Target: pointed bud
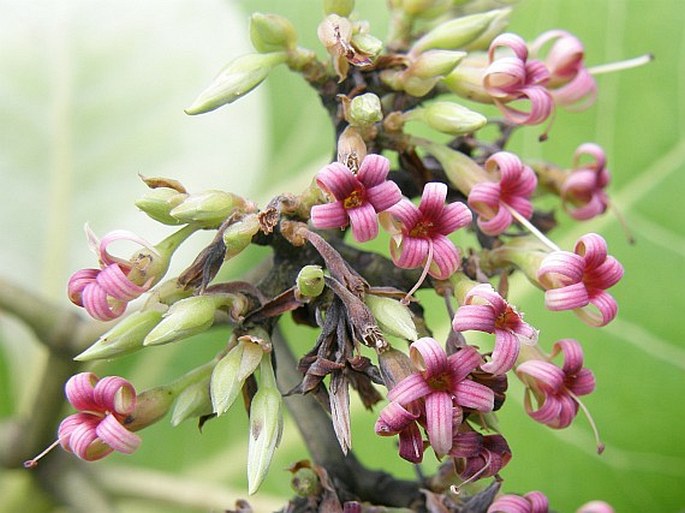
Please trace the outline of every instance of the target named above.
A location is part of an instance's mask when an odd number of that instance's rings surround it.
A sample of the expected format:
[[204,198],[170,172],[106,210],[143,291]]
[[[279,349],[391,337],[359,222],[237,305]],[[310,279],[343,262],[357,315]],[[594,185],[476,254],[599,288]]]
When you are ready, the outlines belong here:
[[185,110],[186,114],[193,115],[205,113],[232,102],[247,94],[263,82],[274,67],[285,62],[288,56],[285,52],[250,54],[239,57],[228,64],[213,81],[195,100],[192,105]]
[[444,22],[437,26],[415,42],[409,53],[415,55],[429,49],[438,49],[455,50],[463,48],[479,38],[489,27],[491,23],[499,17],[501,10],[494,10],[486,12],[461,17]]
[[201,193],[189,195],[184,201],[170,211],[170,215],[179,220],[188,223],[192,222],[197,223],[201,223],[209,227],[219,225],[237,208],[244,205],[245,200],[234,194],[218,190],[209,190]]
[[407,306],[394,299],[370,294],[365,295],[365,302],[376,320],[380,328],[385,334],[395,336],[407,340],[414,341],[418,339],[418,334],[415,325],[413,321],[411,312]]
[[430,50],[420,54],[410,65],[408,69],[411,75],[420,78],[425,79],[445,76],[452,72],[459,62],[467,55],[466,52],[446,50]]
[[455,70],[444,78],[442,83],[451,91],[463,98],[486,104],[493,104],[493,99],[485,89],[483,82],[485,72],[487,65],[487,59],[472,59],[470,58],[465,60],[456,67]]
[[137,396],[135,410],[125,419],[124,426],[130,431],[137,431],[155,423],[166,415],[176,397],[177,391],[171,386],[165,386],[156,387],[146,390]]
[[250,36],[253,45],[256,50],[261,53],[275,52],[282,50],[291,50],[295,48],[297,41],[297,34],[295,28],[289,20],[279,15],[271,14],[254,13],[250,18],[250,24],[249,28]]
[[498,14],[493,18],[488,27],[480,36],[464,47],[465,50],[469,52],[476,51],[487,51],[492,40],[503,32],[509,24],[509,19],[512,12],[512,8],[503,8],[498,10]]
[[139,209],[147,214],[151,218],[161,223],[168,225],[174,225],[181,224],[180,220],[170,215],[170,211],[184,201],[187,195],[170,188],[160,187],[149,191],[134,203]]
[[162,318],[162,312],[154,310],[146,310],[132,313],[117,323],[114,327],[104,334],[90,347],[73,359],[77,361],[87,361],[119,357],[136,351],[143,348],[143,340]]
[[337,150],[338,162],[342,163],[352,170],[357,170],[367,153],[366,145],[357,128],[348,125],[343,131],[338,140]]
[[378,358],[380,371],[385,383],[386,387],[390,390],[398,383],[407,377],[414,373],[410,358],[406,354],[401,351],[392,348],[379,354]]
[[367,127],[383,119],[383,115],[380,100],[374,93],[367,93],[355,97],[350,101],[345,113],[345,118],[352,126]]
[[327,15],[334,14],[338,15],[342,17],[348,17],[354,9],[355,5],[355,0],[324,0],[324,13]]
[[434,102],[423,108],[415,109],[406,114],[405,120],[420,119],[434,129],[443,133],[454,135],[459,135],[476,131],[487,123],[487,118],[480,114],[458,104],[451,102]]
[[237,255],[251,244],[253,236],[259,231],[260,227],[259,219],[256,214],[249,214],[235,223],[231,224],[223,233],[223,240],[226,247],[226,252],[225,259],[229,259]]
[[260,366],[260,382],[259,389],[252,400],[250,410],[250,425],[247,468],[248,480],[248,494],[255,494],[266,475],[276,448],[280,442],[283,429],[283,408],[281,395],[277,388],[270,357],[265,354]]
[[213,410],[218,415],[222,415],[230,408],[239,394],[246,380],[257,368],[264,354],[264,349],[261,344],[250,341],[247,337],[241,337],[236,344],[217,364],[212,374],[210,384],[210,394]]
[[325,284],[323,271],[320,265],[307,265],[301,269],[296,279],[297,293],[304,298],[314,298],[319,296],[323,292]]
[[147,346],[164,344],[184,339],[207,330],[213,325],[215,313],[217,309],[230,303],[235,296],[207,294],[187,298],[174,303],[164,315],[162,320],[145,338],[143,344]]
[[453,0],[402,0],[400,7],[407,16],[431,19],[444,14],[453,5]]
[[476,162],[466,155],[441,144],[431,143],[424,146],[426,150],[438,160],[451,184],[461,191],[464,195],[468,195],[472,188],[477,183],[489,181],[488,175],[485,172]]
[[211,414],[213,410],[209,392],[210,380],[209,376],[202,380],[191,384],[180,392],[177,399],[172,412],[171,423],[174,427],[178,425],[185,420]]

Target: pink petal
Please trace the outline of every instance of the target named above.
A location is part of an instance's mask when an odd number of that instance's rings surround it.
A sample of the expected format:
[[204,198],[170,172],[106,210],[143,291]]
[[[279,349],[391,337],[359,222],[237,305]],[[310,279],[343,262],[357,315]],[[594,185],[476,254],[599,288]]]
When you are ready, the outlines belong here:
[[520,89],[526,80],[526,74],[525,63],[514,57],[502,57],[493,62],[485,69],[483,77],[483,85],[487,93],[494,98],[508,99]]
[[586,268],[595,268],[602,264],[607,259],[607,246],[605,240],[599,235],[595,233],[588,233],[580,238],[576,243],[574,248],[574,252],[584,258]]
[[107,295],[118,301],[127,302],[132,300],[138,297],[146,291],[148,287],[141,287],[130,281],[124,272],[118,264],[111,264],[103,269],[98,275],[96,280],[98,285],[102,288]]
[[583,368],[575,375],[571,383],[566,385],[570,391],[574,393],[577,396],[587,395],[593,392],[596,386],[596,381],[593,373],[589,369]]
[[480,229],[487,235],[495,236],[503,233],[512,224],[513,220],[512,216],[509,211],[504,208],[499,208],[499,210],[489,219],[479,216],[477,222]]
[[375,433],[382,436],[389,436],[394,435],[406,428],[418,418],[418,415],[414,414],[406,409],[397,402],[393,401],[380,411],[379,417],[375,425]]
[[477,305],[465,304],[459,307],[453,319],[452,326],[455,331],[461,332],[469,330],[475,330],[489,333],[493,333],[495,329],[495,323],[496,317],[492,306],[488,305]]
[[311,210],[311,220],[314,227],[320,229],[345,228],[349,222],[349,216],[343,205],[341,200],[326,204],[313,206]]
[[103,458],[114,451],[98,437],[97,429],[90,425],[82,424],[74,429],[69,440],[69,445],[72,452],[81,459],[88,461],[95,461]]
[[588,288],[592,288],[607,289],[618,283],[623,276],[624,270],[621,264],[612,256],[608,256],[605,261],[598,266],[592,269],[586,270],[583,281]]
[[512,369],[518,356],[520,348],[518,337],[508,331],[497,329],[494,349],[491,356],[491,361],[485,364],[481,365],[481,369],[494,375],[500,375],[505,373]]
[[444,350],[435,339],[428,337],[424,337],[417,340],[410,345],[410,356],[413,366],[419,371],[424,373],[424,379],[429,379],[446,371],[447,367],[447,356]]
[[591,501],[582,505],[575,513],[615,513],[615,510],[607,503],[603,501]]
[[115,230],[105,235],[99,243],[99,252],[98,252],[100,261],[104,267],[114,264],[119,264],[125,267],[131,266],[129,260],[114,257],[108,253],[107,248],[113,242],[120,240],[126,240],[134,242],[158,254],[154,246],[146,240],[140,237],[134,233],[126,230]]
[[[391,243],[391,255],[395,264],[401,268],[410,269],[420,267],[423,265],[429,253],[430,241],[420,238],[405,236],[402,240],[401,246],[394,251]],[[399,257],[395,254],[399,251],[400,253]]]
[[551,363],[539,360],[527,360],[519,365],[516,370],[517,375],[524,375],[529,376],[534,379],[537,384],[543,385],[547,390],[557,391],[561,389],[564,383],[564,374],[562,370]]
[[438,220],[437,230],[444,235],[448,235],[459,229],[470,225],[472,221],[472,214],[469,208],[462,202],[454,202],[445,206],[445,207],[441,216]]
[[460,432],[455,434],[454,439],[454,444],[449,455],[460,458],[469,458],[477,456],[481,450],[483,445],[483,436],[476,432],[472,431]]
[[406,199],[403,199],[387,210],[395,219],[404,226],[407,233],[418,223],[422,216],[421,211],[410,201]]
[[[578,147],[574,153],[574,168],[589,167],[598,170],[603,170],[606,165],[606,156],[604,150],[598,145],[594,143],[583,143]],[[580,165],[580,160],[583,155],[588,155],[595,161],[590,165]]]
[[606,211],[608,204],[605,195],[594,194],[585,205],[578,207],[574,207],[567,202],[563,202],[563,206],[570,216],[577,220],[587,220],[602,214]]
[[479,298],[484,300],[492,306],[493,310],[493,318],[494,318],[505,312],[508,305],[499,293],[495,291],[491,284],[487,283],[480,283],[469,290],[466,294],[464,300],[465,304],[481,303],[477,299]]
[[84,288],[82,295],[83,305],[89,315],[98,320],[105,321],[112,320],[122,315],[126,307],[126,303],[122,302],[114,302],[110,305],[105,290],[96,283],[92,283]]
[[537,277],[543,287],[548,289],[580,282],[583,277],[585,264],[581,256],[565,251],[555,251],[545,257],[537,271]]
[[422,460],[424,450],[422,436],[416,423],[412,423],[399,433],[399,455],[406,460],[415,463],[420,463]]
[[562,368],[563,372],[568,375],[573,375],[578,373],[582,369],[583,363],[583,352],[582,347],[575,339],[561,339],[553,345],[552,357],[561,352],[564,358],[564,362]]
[[578,403],[569,395],[565,393],[557,397],[561,407],[558,416],[551,421],[546,423],[549,427],[556,429],[562,429],[567,427],[572,423],[578,412]]
[[322,169],[318,174],[316,180],[318,185],[326,192],[330,194],[337,200],[342,200],[348,197],[353,191],[363,189],[362,185],[348,168],[342,164],[337,162],[333,162]]
[[102,411],[97,402],[94,396],[94,388],[99,379],[94,373],[88,372],[81,372],[71,377],[65,385],[65,394],[67,399],[76,410],[97,412]]
[[437,224],[442,216],[445,204],[448,189],[446,184],[439,182],[430,182],[425,184],[421,200],[418,208],[423,214],[425,218],[430,220]]
[[574,106],[571,110],[578,111],[586,109],[595,102],[597,93],[597,87],[595,79],[587,70],[583,68],[577,74],[570,82],[560,87],[550,90],[554,100],[558,105],[569,107]]
[[353,235],[357,242],[366,242],[375,238],[378,233],[378,224],[376,212],[374,206],[367,202],[359,207],[346,210],[350,218],[350,223]]
[[129,431],[117,421],[117,419],[111,414],[105,417],[99,424],[96,431],[99,438],[113,449],[122,453],[131,454],[138,448],[142,440],[138,435]]
[[480,215],[489,218],[495,215],[500,208],[501,188],[499,182],[482,182],[473,186],[468,196],[468,205]]
[[545,306],[552,311],[560,311],[581,308],[587,305],[590,300],[585,286],[582,282],[559,288],[545,291]]
[[450,378],[454,384],[462,381],[466,378],[468,374],[475,370],[482,362],[482,357],[478,351],[473,347],[467,345],[447,358],[450,371]]
[[593,290],[589,300],[589,305],[585,305],[579,310],[575,310],[575,313],[587,324],[591,326],[600,327],[604,326],[613,320],[617,314],[618,310],[618,305],[613,297],[607,292],[600,290]]
[[100,272],[100,269],[82,269],[73,274],[68,281],[67,290],[69,299],[75,304],[79,306],[83,306],[82,297],[82,293],[85,287],[94,282]]
[[545,495],[538,491],[534,491],[525,494],[524,497],[530,502],[531,506],[530,513],[548,513],[549,505],[548,499]]
[[486,412],[492,411],[494,407],[494,394],[493,390],[486,386],[471,380],[463,380],[452,387],[452,391],[456,398],[456,402],[461,406],[479,411]]
[[128,415],[134,411],[136,404],[136,391],[132,384],[125,379],[117,376],[109,376],[100,380],[95,386],[93,392],[94,399],[99,406],[101,410],[113,412],[122,415]]
[[86,425],[94,431],[102,418],[88,413],[76,413],[65,418],[60,424],[58,428],[58,439],[62,447],[68,452],[72,452],[70,443],[71,437],[75,429],[81,426]]
[[551,95],[543,86],[528,86],[519,90],[517,100],[527,101],[530,107],[526,110],[522,110],[506,104],[507,103],[496,99],[494,101],[495,104],[509,121],[521,125],[536,125],[545,121],[552,113],[554,109],[554,103]]
[[450,395],[445,392],[433,392],[425,397],[426,421],[426,431],[428,435],[429,441],[438,458],[448,453],[452,445],[452,434],[453,430],[452,417],[452,400]]
[[532,408],[528,400],[525,405],[527,414],[534,420],[545,425],[554,424],[558,419],[561,413],[563,405],[557,398],[547,393],[544,397],[543,404],[536,410]]
[[460,255],[458,250],[452,242],[445,236],[441,234],[437,234],[432,240],[433,248],[433,260],[429,269],[429,274],[433,277],[437,279],[443,280],[448,278],[457,271],[460,265]]
[[403,198],[400,190],[396,183],[392,181],[385,181],[378,185],[367,189],[367,199],[373,206],[377,213],[388,209],[399,202]]
[[377,154],[368,154],[363,160],[356,175],[357,179],[364,185],[367,190],[382,183],[387,179],[390,167],[390,162],[387,158]]
[[388,392],[388,399],[399,403],[404,406],[412,402],[433,392],[432,388],[427,384],[423,377],[419,374],[415,373],[407,377],[400,382]]
[[487,511],[487,513],[530,513],[530,505],[528,501],[522,497],[514,495],[504,495],[497,498],[490,506]]

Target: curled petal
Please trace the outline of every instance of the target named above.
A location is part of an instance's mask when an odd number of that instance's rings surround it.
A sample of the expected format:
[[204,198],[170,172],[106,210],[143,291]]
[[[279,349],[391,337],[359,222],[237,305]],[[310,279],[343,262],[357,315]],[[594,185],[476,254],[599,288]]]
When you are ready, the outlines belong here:
[[549,505],[549,501],[545,495],[538,491],[533,491],[528,493],[523,496],[530,502],[531,508],[530,513],[548,513]]
[[607,258],[607,248],[606,241],[599,235],[595,233],[589,233],[583,236],[575,243],[574,252],[584,258],[585,264],[587,268],[595,268],[602,264]]
[[554,344],[552,353],[552,357],[561,352],[564,358],[564,362],[562,368],[563,372],[568,375],[573,375],[578,373],[582,369],[584,357],[582,347],[575,339],[561,339]]
[[375,425],[375,433],[382,436],[389,436],[397,434],[406,428],[416,420],[419,416],[404,408],[399,402],[391,401],[386,407],[381,410],[379,417]]
[[348,168],[342,164],[337,162],[333,162],[322,169],[318,174],[316,179],[318,186],[331,195],[337,200],[342,200],[348,197],[354,191],[362,188],[361,184]]
[[444,349],[438,343],[435,339],[428,337],[423,337],[412,343],[410,347],[410,356],[412,363],[419,371],[424,373],[424,378],[429,379],[444,372],[447,368],[447,356]]
[[588,288],[592,288],[607,289],[618,283],[623,276],[624,272],[623,266],[612,256],[608,256],[605,261],[598,266],[592,269],[586,270],[583,281]]
[[570,383],[567,384],[568,389],[577,396],[587,395],[593,392],[596,386],[596,381],[593,373],[589,369],[583,368],[574,376]]
[[525,498],[514,495],[504,495],[497,498],[490,506],[487,511],[487,513],[530,513],[530,503]]
[[413,422],[407,426],[408,427],[399,433],[399,455],[406,460],[415,463],[420,463],[422,460],[424,450],[424,446],[420,431],[415,422]]
[[596,327],[601,327],[606,325],[614,319],[618,311],[618,305],[614,298],[608,293],[602,290],[593,290],[589,299],[589,305],[585,305],[580,309],[575,311],[579,318],[588,325]]
[[347,212],[350,218],[350,223],[353,235],[357,242],[365,242],[374,239],[378,233],[378,224],[376,212],[370,203],[366,203],[357,208],[348,209]]
[[535,382],[544,386],[544,388],[553,391],[560,391],[564,384],[564,372],[553,364],[551,363],[539,360],[529,360],[522,363],[517,367],[516,372],[519,377],[522,375],[531,377]]
[[71,437],[75,429],[85,424],[94,430],[102,418],[88,413],[76,413],[65,418],[60,424],[58,428],[58,439],[62,447],[68,452],[72,452],[70,443]]
[[582,279],[585,266],[583,259],[578,255],[565,251],[555,251],[545,257],[537,271],[537,277],[543,287],[548,289],[567,285],[580,282]]
[[461,332],[469,330],[473,330],[491,333],[495,332],[495,324],[496,316],[492,306],[488,305],[477,305],[465,304],[459,307],[453,319],[452,326],[455,331]]
[[100,407],[101,411],[107,411],[114,412],[121,415],[128,415],[134,411],[136,404],[136,391],[132,384],[125,379],[117,376],[109,376],[100,380],[95,386],[93,390],[93,398]]
[[104,268],[98,275],[96,279],[97,284],[102,288],[107,295],[117,301],[128,302],[138,297],[146,291],[148,287],[141,287],[130,281],[122,269],[119,264],[111,264]]
[[[597,86],[594,77],[583,67],[571,81],[564,85],[551,90],[552,96],[556,104],[569,108],[569,110],[580,111],[589,107],[595,102],[597,94]],[[574,108],[570,109],[571,105]]]
[[[584,168],[588,167],[597,171],[600,172],[606,167],[606,156],[604,150],[598,145],[594,143],[583,143],[574,151],[573,164],[574,168]],[[593,164],[580,166],[580,160],[583,155],[588,155],[594,160]]]
[[614,509],[607,503],[603,501],[591,501],[584,504],[575,512],[578,513],[615,513]]
[[108,300],[106,291],[95,282],[85,287],[82,294],[83,306],[89,314],[96,319],[103,321],[107,321],[112,320],[122,315],[126,307],[126,303],[115,301],[111,304]]
[[416,225],[421,218],[421,211],[410,201],[406,199],[403,199],[387,210],[399,223],[405,227],[407,232]]
[[152,251],[153,253],[158,254],[158,252],[152,244],[132,232],[125,230],[115,230],[105,235],[99,242],[99,248],[98,253],[100,261],[103,267],[104,267],[114,264],[122,265],[126,270],[130,267],[130,263],[128,259],[123,259],[112,256],[107,250],[108,246],[112,243],[119,240],[126,240],[134,242]]
[[139,447],[141,440],[139,436],[129,431],[123,426],[119,422],[114,415],[109,414],[98,425],[96,431],[99,438],[105,443],[113,449],[119,452],[130,454],[134,452]]
[[464,304],[482,304],[482,300],[493,307],[493,316],[496,317],[505,311],[507,307],[507,303],[498,292],[495,291],[491,284],[487,283],[481,283],[471,288],[466,294],[464,300]]
[[511,49],[516,57],[521,60],[526,60],[528,56],[528,48],[524,40],[518,35],[511,33],[502,33],[495,38],[490,44],[488,54],[489,60],[492,62],[494,58],[494,53],[497,48],[504,47]]
[[390,167],[390,162],[387,158],[377,154],[368,154],[363,160],[356,175],[357,179],[368,189],[376,186],[384,182],[387,178]]
[[426,423],[426,430],[430,443],[439,458],[447,453],[452,445],[452,434],[453,430],[452,413],[452,400],[449,394],[445,392],[433,392],[425,397]]
[[96,412],[101,410],[94,396],[94,389],[99,379],[93,372],[81,372],[71,377],[65,385],[65,395],[70,404],[76,409],[82,411],[91,411]]
[[478,225],[481,230],[484,233],[488,235],[495,236],[502,233],[512,224],[513,220],[511,213],[504,208],[499,208],[495,215],[488,219],[484,217],[478,217]]
[[584,283],[578,283],[559,288],[545,291],[545,306],[552,311],[557,311],[570,310],[584,307],[589,303],[590,299]]
[[[395,264],[401,268],[410,269],[422,266],[428,255],[431,242],[427,239],[405,236],[402,240],[400,247],[394,247],[391,243],[391,255]],[[399,256],[396,254],[399,252]]]
[[445,236],[441,234],[436,234],[431,242],[433,246],[433,259],[428,273],[435,278],[441,280],[447,279],[458,270],[460,263],[460,255],[458,250],[454,244]]
[[388,209],[399,202],[402,197],[401,191],[395,182],[390,181],[386,181],[382,183],[367,189],[367,199],[373,206],[377,213]]
[[489,218],[495,215],[498,210],[500,205],[501,191],[500,184],[491,182],[482,182],[473,186],[468,197],[468,205],[480,215]]
[[98,437],[97,428],[89,424],[81,424],[73,430],[69,440],[69,446],[72,452],[78,457],[87,461],[95,461],[103,458],[114,451],[111,447],[106,444]]
[[526,80],[526,74],[525,63],[519,59],[512,57],[503,57],[492,62],[485,70],[483,77],[483,85],[488,94],[495,98],[508,99],[522,87]]
[[420,374],[412,374],[401,381],[388,392],[388,399],[399,403],[404,406],[405,406],[411,402],[425,396],[433,391]]
[[438,231],[444,235],[448,235],[459,229],[470,225],[472,221],[472,214],[469,208],[461,202],[454,202],[445,206],[441,216],[438,220]]
[[486,412],[492,411],[494,407],[494,394],[493,390],[481,384],[471,380],[464,380],[452,387],[452,391],[456,397],[456,402],[461,406],[479,411]]
[[557,421],[561,413],[563,404],[554,396],[550,394],[545,394],[542,400],[543,401],[537,410],[533,408],[530,401],[529,392],[527,391],[524,402],[524,406],[527,413],[532,419],[542,424],[551,425]]
[[554,109],[554,102],[550,93],[543,86],[528,86],[520,89],[515,100],[524,100],[529,102],[529,108],[525,110],[518,109],[496,98],[494,100],[495,104],[510,122],[521,125],[536,125],[545,121],[552,113]]
[[326,204],[313,206],[311,210],[311,218],[313,226],[320,229],[345,228],[349,222],[349,217],[341,200]]
[[562,199],[564,208],[570,216],[577,220],[588,220],[604,213],[608,206],[608,200],[605,194],[600,191],[592,195],[584,205],[579,207],[574,207]]
[[454,439],[454,443],[450,452],[451,456],[462,458],[469,458],[477,456],[483,447],[483,436],[474,431],[469,431],[467,432],[460,432],[455,434]]
[[474,347],[467,345],[447,358],[450,369],[451,380],[456,383],[463,381],[464,379],[482,363],[482,357]]
[[446,184],[439,182],[429,182],[424,187],[421,200],[418,208],[426,218],[437,220],[439,220],[443,212],[448,189]]
[[82,294],[85,287],[94,282],[100,272],[100,269],[94,269],[91,268],[87,269],[83,269],[78,271],[71,276],[68,282],[67,290],[69,299],[75,304],[79,306],[83,306]]
[[501,375],[513,368],[520,350],[520,346],[518,338],[512,333],[508,331],[499,329],[494,332],[496,333],[495,346],[491,357],[491,361],[485,364],[481,365],[481,369],[494,375]]

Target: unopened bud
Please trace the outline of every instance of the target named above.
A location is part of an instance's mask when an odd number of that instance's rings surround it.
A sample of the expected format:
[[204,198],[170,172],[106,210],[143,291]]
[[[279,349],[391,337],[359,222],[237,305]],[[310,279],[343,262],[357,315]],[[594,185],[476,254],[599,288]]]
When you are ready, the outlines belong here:
[[155,310],[146,310],[132,313],[117,323],[114,327],[104,334],[90,347],[73,359],[77,361],[86,361],[118,357],[135,352],[143,347],[143,341],[148,334],[162,319],[162,312]]
[[481,36],[481,34],[487,30],[492,22],[501,14],[501,10],[493,10],[487,12],[464,16],[441,23],[418,40],[414,44],[409,53],[415,55],[429,49],[438,49],[455,50],[463,48],[471,43]]
[[484,57],[480,59],[473,59],[469,58],[465,60],[456,67],[453,72],[448,75],[444,78],[442,83],[451,91],[463,98],[482,103],[489,104],[493,103],[493,99],[485,89],[483,83],[483,79],[487,65],[487,59]]
[[135,411],[126,419],[125,426],[129,431],[137,431],[157,422],[167,414],[176,396],[176,392],[173,387],[166,385],[145,390],[137,396]]
[[168,225],[176,225],[181,223],[180,220],[170,215],[170,211],[181,203],[187,196],[187,194],[181,193],[173,189],[164,187],[160,187],[149,191],[134,203],[139,209],[147,214],[151,218],[161,223]]
[[400,7],[407,16],[425,18],[431,19],[445,13],[451,6],[454,0],[401,0]]
[[392,348],[379,354],[378,358],[380,371],[385,383],[386,387],[390,390],[405,378],[411,375],[414,371],[409,358],[406,354],[401,351]]
[[210,394],[213,411],[218,415],[225,413],[232,405],[239,394],[246,380],[257,368],[264,354],[264,348],[259,344],[243,338],[218,362],[212,373],[210,384]]
[[249,30],[252,43],[255,49],[260,53],[274,52],[282,50],[290,50],[296,47],[297,39],[297,34],[295,28],[290,21],[282,16],[274,14],[270,14],[254,13],[250,18],[250,25]]
[[415,325],[413,321],[411,312],[407,306],[394,299],[370,294],[365,295],[365,302],[376,320],[380,329],[386,334],[399,337],[408,340],[413,341],[418,338],[418,334]]
[[170,215],[179,220],[187,223],[194,222],[209,226],[218,225],[226,219],[233,211],[238,206],[245,202],[243,199],[235,195],[227,192],[216,190],[209,190],[204,192],[190,195],[181,203],[170,211]]
[[409,66],[408,71],[411,75],[419,78],[426,79],[445,76],[452,72],[459,62],[467,55],[466,52],[447,50],[430,50],[420,54]]
[[472,188],[477,183],[490,181],[483,168],[478,165],[475,161],[466,155],[458,151],[452,149],[442,144],[434,143],[430,143],[424,147],[428,152],[436,158],[443,168],[450,183],[465,195],[468,195]]
[[283,407],[281,395],[277,387],[270,359],[267,354],[262,360],[260,367],[260,381],[259,388],[251,403],[250,412],[250,429],[249,433],[247,471],[248,479],[248,494],[253,494],[257,491],[267,473],[276,448],[280,442],[283,429]]
[[173,409],[171,419],[171,424],[175,427],[185,420],[211,414],[213,410],[209,392],[210,377],[206,377],[205,379],[191,384],[187,387],[179,394]]
[[321,491],[321,486],[318,475],[316,473],[311,467],[302,467],[295,471],[291,481],[291,487],[299,497],[306,497],[317,496]]
[[509,20],[512,10],[511,8],[502,8],[492,21],[490,23],[488,27],[480,36],[464,47],[465,50],[469,52],[474,51],[484,51],[488,49],[492,40],[504,31],[509,24]]
[[250,54],[239,57],[228,64],[213,81],[195,100],[192,105],[185,110],[186,114],[193,115],[209,112],[219,107],[233,102],[251,91],[264,81],[273,68],[286,61],[288,55],[284,52],[266,53]]
[[348,126],[343,131],[338,140],[337,151],[338,161],[344,164],[351,169],[357,170],[367,153],[366,145],[361,135],[356,127]]
[[307,298],[311,298],[318,297],[323,292],[325,284],[323,271],[320,265],[307,265],[301,269],[296,279],[297,293],[301,296]]
[[143,344],[147,346],[164,344],[184,339],[207,330],[213,325],[215,313],[218,308],[229,303],[231,299],[228,295],[206,294],[183,299],[173,304],[165,314],[162,320],[145,338]]
[[324,12],[326,15],[335,14],[342,17],[346,17],[350,15],[353,10],[355,6],[355,0],[324,0]]
[[422,120],[432,128],[443,133],[454,135],[459,135],[476,131],[487,123],[487,118],[480,114],[458,104],[451,102],[434,102],[422,109],[421,116]]
[[355,97],[350,101],[346,112],[346,120],[353,126],[366,127],[382,120],[383,116],[380,99],[374,93],[367,93]]
[[237,255],[250,245],[253,237],[260,229],[259,217],[255,214],[249,214],[235,223],[231,224],[223,233],[223,240],[226,247],[226,252],[225,259],[231,258]]
[[352,36],[351,41],[352,45],[361,53],[369,57],[372,61],[381,54],[384,48],[384,42],[368,33],[357,33]]

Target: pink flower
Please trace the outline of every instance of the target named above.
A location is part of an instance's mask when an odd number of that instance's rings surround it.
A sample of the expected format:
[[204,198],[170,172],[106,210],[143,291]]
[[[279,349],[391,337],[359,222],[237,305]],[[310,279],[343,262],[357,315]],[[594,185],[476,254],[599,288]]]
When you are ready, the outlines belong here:
[[423,266],[428,274],[437,279],[446,279],[456,271],[460,264],[460,253],[447,236],[458,229],[469,225],[472,219],[472,214],[462,202],[456,202],[445,205],[448,188],[444,183],[430,182],[425,185],[420,203],[418,207],[405,198],[389,209],[381,219],[384,226],[393,236],[390,243],[390,250],[393,261],[400,268],[411,269]]
[[[542,33],[530,46],[530,53],[537,58],[541,58],[549,71],[551,77],[547,86],[556,104],[567,106],[577,104],[575,108],[581,110],[590,106],[595,100],[597,91],[596,82],[584,64],[584,47],[580,40],[568,32],[561,30],[553,30]],[[544,58],[541,57],[541,50],[548,42],[552,42]]]
[[380,155],[369,154],[363,160],[356,175],[344,165],[338,162],[331,163],[321,170],[317,176],[317,184],[336,200],[331,203],[312,207],[311,214],[312,223],[317,228],[322,229],[351,227],[354,238],[359,242],[366,242],[376,237],[378,233],[377,213],[384,211],[399,202],[401,198],[400,189],[394,182],[387,180],[390,164],[388,159]]
[[512,209],[525,218],[530,220],[533,210],[530,198],[537,185],[537,178],[531,168],[523,164],[517,156],[508,152],[501,151],[492,155],[485,163],[485,170],[493,174],[499,174],[499,182],[482,182],[474,185],[468,197],[468,203],[471,208],[478,213],[478,225],[484,233],[494,236],[502,233],[513,223]]
[[[560,352],[563,353],[563,364],[562,369],[547,361],[537,360],[529,360],[519,365],[516,370],[517,374],[527,386],[524,403],[526,410],[530,417],[539,422],[555,429],[565,428],[571,423],[577,414],[580,403],[578,397],[591,393],[595,387],[595,379],[593,373],[583,366],[583,352],[579,343],[572,339],[563,339],[555,343],[550,359]],[[536,397],[538,408],[534,409],[531,403],[530,392]]]
[[391,402],[381,413],[381,418],[376,426],[376,432],[383,431],[384,426],[392,426],[397,418],[397,426],[401,427],[409,424],[410,409],[413,402],[420,400],[425,414],[425,427],[430,444],[438,457],[447,454],[452,447],[454,426],[460,424],[463,417],[462,407],[484,412],[492,411],[494,404],[494,394],[491,389],[468,378],[469,374],[479,366],[482,360],[475,348],[468,346],[449,356],[434,338],[424,337],[411,344],[410,355],[413,365],[418,370],[401,381],[389,391],[388,398]]
[[405,407],[396,402],[390,402],[380,413],[375,426],[375,432],[381,436],[388,436],[399,435],[399,455],[404,459],[413,463],[419,463],[422,461],[424,450],[423,440],[418,425],[419,418],[421,414],[419,409],[418,402],[411,403]]
[[[600,146],[592,143],[586,143],[579,146],[575,151],[573,169],[564,181],[560,189],[560,193],[564,208],[574,218],[578,220],[585,220],[590,219],[605,212],[608,206],[608,198],[604,190],[610,182],[610,175],[606,167],[606,160],[604,152]],[[584,155],[589,155],[594,161],[588,164],[580,164],[580,158]]]
[[586,503],[581,506],[575,513],[615,513],[615,512],[611,505],[603,501],[594,500]]
[[93,461],[103,458],[115,450],[127,454],[134,452],[141,443],[141,439],[124,426],[126,418],[134,411],[136,404],[136,393],[134,387],[125,379],[115,376],[111,376],[100,379],[93,373],[83,372],[71,377],[65,387],[66,396],[73,407],[80,411],[62,420],[58,430],[58,439],[64,449],[87,461]]
[[521,343],[532,345],[536,343],[539,333],[527,323],[523,321],[522,316],[488,284],[479,284],[468,291],[465,297],[464,304],[457,310],[452,324],[455,331],[475,330],[495,334],[495,343],[491,361],[480,366],[482,370],[497,375],[502,374],[513,368],[519,353]]
[[[623,266],[613,257],[608,255],[606,242],[599,234],[591,233],[583,236],[576,242],[573,253],[562,251],[551,252],[543,261],[537,272],[537,278],[545,289],[545,306],[552,311],[573,310],[586,323],[593,326],[605,326],[617,315],[618,306],[614,298],[604,290],[616,284],[623,276]],[[587,305],[592,305],[597,311],[591,310]]]
[[133,267],[130,261],[114,257],[108,253],[107,248],[109,244],[117,240],[129,240],[137,243],[151,250],[156,253],[155,249],[145,240],[128,231],[120,230],[110,232],[100,242],[91,231],[87,229],[87,233],[90,244],[98,256],[101,269],[83,269],[78,271],[71,276],[68,283],[68,297],[74,304],[84,307],[89,314],[96,319],[106,321],[114,319],[122,315],[128,303],[148,290],[156,277],[151,277],[142,286],[127,278]]
[[468,431],[455,434],[452,448],[449,453],[452,457],[463,459],[463,462],[457,463],[457,469],[461,468],[458,475],[464,480],[474,480],[494,476],[510,461],[512,456],[511,451],[504,437],[498,434],[492,435],[482,435],[474,431]]
[[547,497],[539,491],[532,491],[522,496],[510,494],[500,496],[494,501],[488,509],[487,513],[549,513],[549,503]]
[[[485,89],[492,98],[495,104],[509,121],[517,124],[534,125],[542,123],[552,114],[554,107],[554,102],[546,87],[551,75],[547,68],[540,60],[528,59],[528,50],[524,41],[519,36],[509,33],[499,34],[491,43],[488,51],[489,65],[484,74],[483,83]],[[526,112],[506,104],[513,101],[522,99],[530,101],[530,109]],[[495,51],[502,46],[512,50],[514,55],[495,58]]]

